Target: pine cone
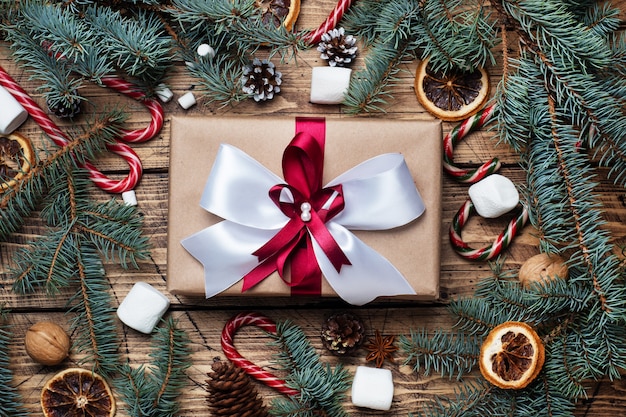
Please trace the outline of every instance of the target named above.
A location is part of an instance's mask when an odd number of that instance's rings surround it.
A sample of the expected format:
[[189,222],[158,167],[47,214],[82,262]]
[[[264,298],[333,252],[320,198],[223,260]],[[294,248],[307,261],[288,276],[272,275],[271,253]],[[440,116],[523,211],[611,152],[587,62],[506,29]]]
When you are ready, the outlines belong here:
[[65,100],[47,100],[46,102],[49,112],[60,118],[72,118],[79,114],[81,110],[81,100],[77,99],[71,101]]
[[351,352],[360,347],[364,340],[365,329],[363,323],[359,317],[347,312],[331,315],[322,326],[321,337],[323,345],[332,353],[336,355],[343,355]]
[[244,68],[243,76],[241,78],[242,88],[245,93],[254,98],[256,102],[269,100],[273,99],[274,95],[280,93],[280,86],[282,82],[282,73],[275,70],[275,65],[267,60],[261,60],[254,58],[253,62]]
[[269,413],[251,380],[245,372],[228,361],[220,361],[218,358],[212,365],[212,371],[207,374],[211,379],[207,380],[208,388],[208,395],[207,399],[212,416],[231,417],[269,417]]
[[342,27],[337,29],[334,29],[322,35],[320,43],[318,45],[317,49],[321,54],[321,58],[327,60],[330,66],[335,66],[342,67],[350,65],[356,56],[357,51],[356,40],[352,35],[345,35],[345,31]]

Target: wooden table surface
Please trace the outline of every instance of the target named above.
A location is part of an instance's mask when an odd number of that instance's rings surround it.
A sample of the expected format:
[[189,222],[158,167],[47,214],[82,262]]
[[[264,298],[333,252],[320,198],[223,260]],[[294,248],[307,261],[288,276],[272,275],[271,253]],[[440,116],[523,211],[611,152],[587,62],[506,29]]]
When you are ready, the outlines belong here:
[[[324,64],[315,51],[305,51],[294,61],[281,65],[285,80],[281,93],[273,101],[262,104],[246,101],[232,107],[222,108],[201,104],[185,111],[174,100],[164,105],[166,116],[164,127],[156,138],[133,147],[142,159],[145,173],[136,191],[140,211],[145,219],[145,235],[149,237],[152,247],[150,260],[141,263],[138,270],[124,270],[114,264],[107,264],[107,274],[116,303],[120,303],[138,280],[148,282],[166,294],[172,303],[167,314],[176,318],[192,340],[193,364],[188,371],[188,387],[180,399],[182,407],[180,416],[209,415],[205,401],[205,379],[214,357],[224,357],[219,344],[220,333],[226,321],[235,314],[252,308],[276,320],[290,319],[302,327],[324,359],[332,363],[340,361],[323,349],[319,338],[320,326],[331,312],[347,310],[357,313],[364,321],[371,336],[376,328],[385,334],[406,334],[413,328],[439,329],[454,326],[454,320],[445,307],[455,297],[471,295],[477,281],[490,274],[487,263],[464,260],[454,252],[448,240],[447,231],[452,217],[467,197],[467,187],[445,176],[443,185],[441,237],[433,238],[432,245],[441,245],[440,298],[435,303],[379,302],[356,309],[336,300],[309,300],[274,298],[262,300],[218,297],[209,300],[179,297],[166,293],[167,259],[168,171],[171,116],[182,114],[207,117],[263,115],[267,117],[306,115],[329,115],[343,118],[341,106],[316,105],[308,103],[311,69]],[[75,352],[59,367],[47,367],[36,364],[27,356],[22,338],[29,325],[50,318],[68,328],[70,318],[66,312],[64,295],[49,299],[44,293],[25,297],[12,293],[8,267],[14,251],[42,232],[42,221],[36,215],[7,241],[0,243],[0,301],[9,309],[13,335],[10,361],[20,393],[32,415],[41,415],[39,404],[40,390],[47,379],[62,368],[74,365],[77,359]],[[392,370],[396,389],[391,412],[379,412],[346,406],[353,416],[377,415],[402,416],[420,409],[421,405],[439,395],[451,394],[458,385],[444,378],[420,375],[401,365],[404,358],[397,355],[395,365],[384,365]],[[503,146],[497,146],[490,132],[481,131],[474,134],[455,149],[455,161],[462,166],[477,166],[480,162],[496,156],[504,163],[500,173],[521,184],[525,177],[513,152]],[[611,416],[626,415],[626,381],[589,381],[589,397],[576,408],[576,416]],[[385,113],[359,116],[389,119],[433,119],[416,101],[413,84],[416,62],[405,63]],[[623,190],[604,180],[600,188],[606,217],[618,252],[626,242],[626,210]],[[114,103],[130,113],[129,127],[138,128],[148,123],[149,115],[141,105],[120,95],[95,86],[84,92],[97,112]],[[149,364],[150,338],[120,324],[118,328],[123,342],[122,351],[134,365]],[[463,232],[464,241],[476,246],[488,244],[503,228],[508,219],[487,220],[474,217]],[[526,227],[506,252],[505,268],[515,269],[538,251],[532,227]],[[244,329],[237,337],[236,344],[243,355],[265,366],[269,359],[265,339],[256,330]],[[0,43],[0,63],[43,107],[44,101],[26,72],[11,60],[8,45]],[[333,0],[307,1],[303,2],[298,28],[312,28],[322,21],[334,4]],[[194,89],[198,83],[186,73],[184,63],[178,62],[168,82],[176,97]],[[105,155],[97,161],[98,167],[119,178],[126,166],[117,158]],[[42,143],[42,133],[31,119],[18,130],[38,143]],[[356,355],[339,360],[351,370],[365,363],[365,351],[361,349]],[[501,56],[497,65],[489,69],[493,88],[501,77]],[[110,195],[96,191],[93,197],[106,202]],[[259,385],[268,400],[276,394]],[[444,122],[444,133],[455,125]],[[362,55],[356,64],[362,64]]]

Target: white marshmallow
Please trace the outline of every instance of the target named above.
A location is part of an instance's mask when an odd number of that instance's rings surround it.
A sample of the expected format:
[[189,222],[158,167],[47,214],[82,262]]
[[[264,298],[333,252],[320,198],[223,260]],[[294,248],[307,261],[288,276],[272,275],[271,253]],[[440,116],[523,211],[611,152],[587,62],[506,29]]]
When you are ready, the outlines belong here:
[[310,98],[310,103],[323,104],[339,104],[343,102],[346,93],[349,87],[352,69],[341,67],[314,67],[312,71]]
[[216,53],[215,51],[210,45],[206,44],[202,44],[198,46],[197,50],[197,54],[201,57],[205,57],[211,59],[215,57]]
[[162,102],[166,103],[170,101],[173,97],[173,93],[165,84],[161,83],[157,87],[155,91],[157,95],[157,96]]
[[495,218],[512,210],[519,202],[519,194],[513,182],[508,178],[498,174],[493,174],[470,186],[468,192],[471,200],[478,214],[485,218]]
[[146,334],[150,334],[170,305],[168,298],[156,289],[147,283],[143,282],[137,282],[119,306],[117,310],[117,314],[120,320],[128,326],[138,331]]
[[358,366],[353,381],[351,394],[353,406],[364,407],[376,410],[390,410],[394,393],[393,379],[391,371],[387,369]]
[[138,202],[134,190],[130,190],[122,193],[122,197],[125,204],[128,205],[133,206],[137,206]]
[[192,92],[188,92],[182,96],[178,99],[178,102],[181,107],[186,110],[190,108],[197,103],[195,97]]
[[28,117],[28,113],[22,106],[4,87],[0,86],[0,134],[4,135],[8,135],[12,133],[24,123]]

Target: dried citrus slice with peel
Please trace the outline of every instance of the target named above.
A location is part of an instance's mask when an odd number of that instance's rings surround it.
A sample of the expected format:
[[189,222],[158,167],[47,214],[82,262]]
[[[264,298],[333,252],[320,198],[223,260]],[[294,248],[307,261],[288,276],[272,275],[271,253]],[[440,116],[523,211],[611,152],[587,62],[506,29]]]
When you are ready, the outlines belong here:
[[262,21],[266,24],[278,27],[282,24],[288,31],[291,31],[298,17],[300,10],[300,0],[256,0],[256,5],[261,9]]
[[36,155],[31,142],[28,138],[14,132],[13,134],[0,136],[0,192],[8,190],[16,184],[36,163]]
[[70,368],[60,372],[51,378],[45,385],[41,394],[41,405],[45,417],[114,417],[116,410],[115,401],[111,390],[103,377],[89,370],[78,368]]
[[457,69],[453,69],[445,72],[441,71],[434,71],[429,65],[430,58],[426,58],[420,62],[417,68],[414,84],[415,92],[419,102],[428,112],[445,121],[459,121],[477,113],[484,105],[489,97],[489,77],[487,71],[483,68],[478,68],[471,72],[467,72]]
[[506,389],[522,389],[535,379],[541,370],[545,360],[545,351],[543,343],[533,328],[525,323],[509,321],[495,327],[487,336],[482,345],[479,360],[480,371],[487,380],[498,387]]

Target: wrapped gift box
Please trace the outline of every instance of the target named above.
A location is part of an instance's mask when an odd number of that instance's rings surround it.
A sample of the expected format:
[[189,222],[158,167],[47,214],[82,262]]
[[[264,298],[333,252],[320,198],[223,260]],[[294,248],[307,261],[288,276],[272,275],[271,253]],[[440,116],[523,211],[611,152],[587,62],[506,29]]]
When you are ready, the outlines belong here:
[[[399,153],[403,155],[426,208],[420,217],[406,225],[388,230],[354,231],[356,236],[392,263],[403,275],[416,293],[405,298],[420,300],[435,300],[439,295],[442,165],[442,135],[440,122],[427,120],[391,120],[368,118],[326,118],[326,140],[324,162],[324,184],[353,167],[373,157],[387,153]],[[167,286],[172,294],[191,296],[205,296],[203,266],[181,244],[181,240],[223,220],[207,211],[199,205],[206,182],[221,144],[229,144],[242,150],[272,172],[282,178],[281,164],[283,152],[295,134],[295,119],[287,117],[268,117],[173,117],[171,124]],[[290,296],[290,289],[275,272],[250,290],[242,292],[241,281],[224,291],[220,295],[237,296]],[[322,296],[337,296],[324,279],[322,285]]]

